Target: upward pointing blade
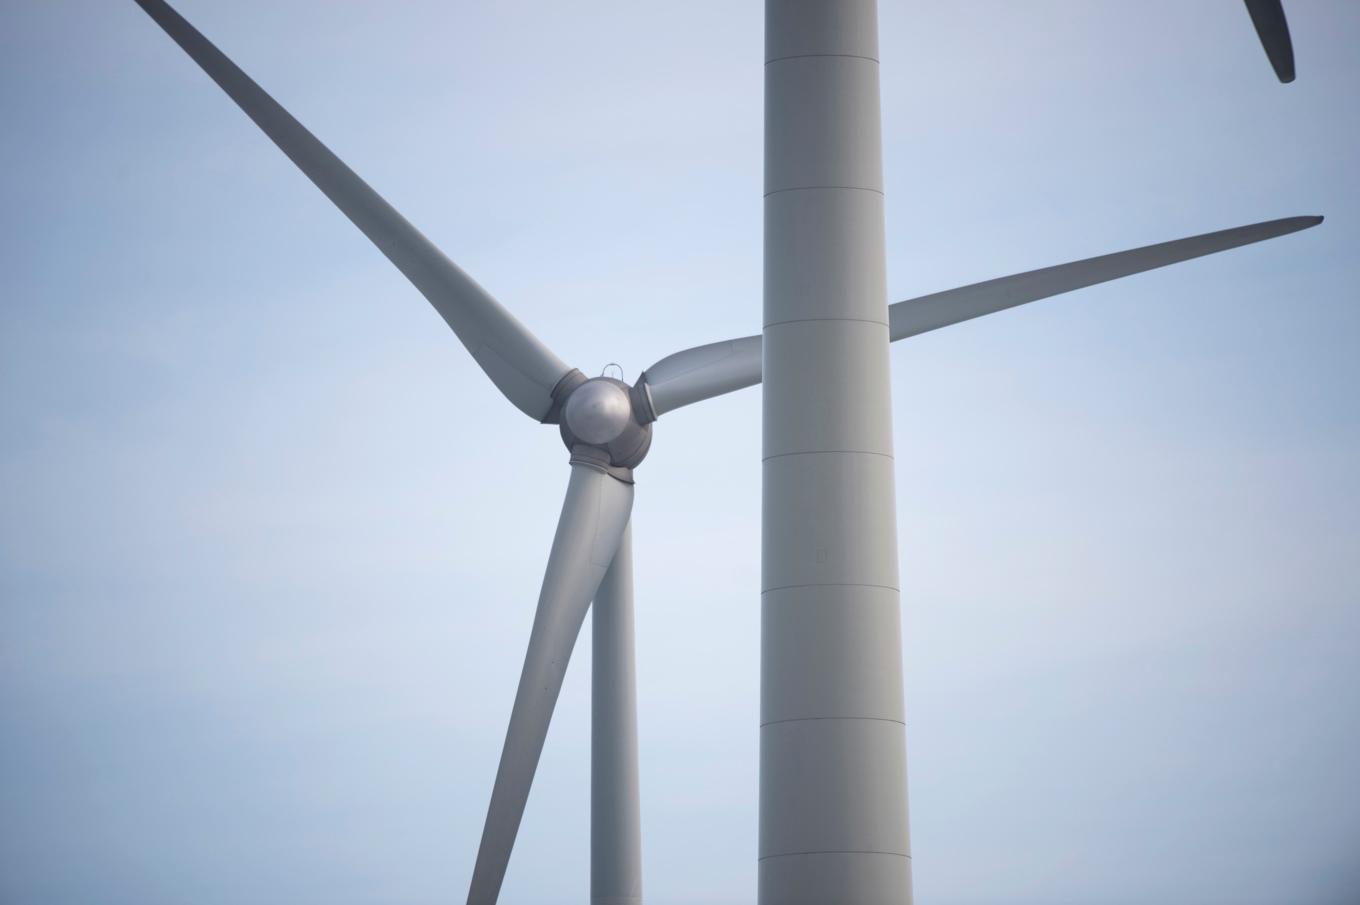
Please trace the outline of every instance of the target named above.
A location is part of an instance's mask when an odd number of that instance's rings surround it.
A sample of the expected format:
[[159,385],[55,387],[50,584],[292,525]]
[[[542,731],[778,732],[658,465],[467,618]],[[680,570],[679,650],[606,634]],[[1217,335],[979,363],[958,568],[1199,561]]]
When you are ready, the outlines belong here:
[[1281,83],[1289,83],[1295,79],[1295,68],[1292,44],[1286,19],[1280,0],[1244,0],[1264,49]]
[[573,463],[571,477],[549,558],[523,668],[500,761],[467,900],[470,905],[492,905],[498,896],[573,646],[586,613],[621,542],[630,515],[634,488],[588,465]]
[[135,0],[415,286],[439,312],[496,386],[516,407],[540,421],[552,406],[551,391],[570,369],[492,297],[456,265],[179,14],[162,0]]

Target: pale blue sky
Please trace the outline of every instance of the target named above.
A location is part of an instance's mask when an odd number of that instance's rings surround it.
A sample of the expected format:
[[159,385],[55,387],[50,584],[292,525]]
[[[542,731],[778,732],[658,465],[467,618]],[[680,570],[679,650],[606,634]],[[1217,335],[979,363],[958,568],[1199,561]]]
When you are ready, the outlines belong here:
[[[1360,3],[1288,1],[1299,81],[1276,83],[1239,1],[882,3],[881,28],[890,290],[895,299],[1108,251],[1276,217],[1325,213],[1321,228],[916,337],[893,351],[913,846],[918,901],[939,905],[1343,904],[1360,897],[1360,401],[1360,223]],[[428,903],[463,900],[567,468],[559,439],[503,402],[429,306],[131,2],[7,0],[0,7],[0,845],[0,900],[9,903]],[[181,1],[179,9],[563,356],[590,374],[617,360],[628,376],[675,349],[760,329],[762,4]],[[758,662],[759,396],[751,390],[666,416],[639,476],[635,520],[646,897],[657,905],[754,900]],[[574,659],[505,887],[505,902],[582,902],[588,885],[588,631]]]

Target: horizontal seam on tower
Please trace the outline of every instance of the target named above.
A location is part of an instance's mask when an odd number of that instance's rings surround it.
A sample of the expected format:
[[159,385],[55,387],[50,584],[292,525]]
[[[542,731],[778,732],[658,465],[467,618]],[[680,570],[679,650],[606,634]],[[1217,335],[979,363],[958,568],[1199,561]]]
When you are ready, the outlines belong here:
[[779,586],[761,589],[762,596],[770,592],[793,589],[817,587],[863,587],[890,590],[900,593],[900,587],[868,583],[846,582],[827,582],[823,583],[808,583]]
[[826,317],[822,318],[799,318],[767,323],[763,325],[763,329],[791,324],[827,322],[848,322],[869,324],[886,328],[890,328],[890,324],[884,321],[873,320],[865,318],[843,317]]
[[761,723],[759,728],[782,723],[808,721],[841,720],[863,720],[887,722],[905,726],[904,721],[895,719],[870,717],[806,717],[802,718],[790,718],[770,721]]
[[911,855],[906,853],[874,850],[813,850],[809,851],[789,852],[760,856],[757,861],[762,861],[775,858],[809,855],[826,854],[858,854],[887,855],[899,857],[911,860]]
[[804,455],[851,454],[858,454],[879,456],[891,460],[895,459],[892,454],[863,450],[841,449],[833,450],[817,450],[799,451],[768,455],[762,458],[762,462],[768,461],[779,458]]
[[798,186],[774,190],[765,192],[763,197],[767,198],[775,194],[798,191],[821,190],[831,190],[835,189],[863,191],[884,196],[883,190],[863,186],[845,185],[811,185],[807,186]]
[[851,59],[858,59],[873,62],[881,65],[881,61],[876,58],[868,56],[852,54],[812,53],[808,54],[794,54],[771,59],[765,61],[765,65],[788,60],[808,58],[841,57]]

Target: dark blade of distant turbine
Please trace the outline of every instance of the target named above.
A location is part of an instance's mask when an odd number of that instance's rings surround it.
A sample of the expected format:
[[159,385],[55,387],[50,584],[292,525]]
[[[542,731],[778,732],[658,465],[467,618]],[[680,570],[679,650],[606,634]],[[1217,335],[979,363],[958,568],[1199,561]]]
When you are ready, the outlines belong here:
[[1280,0],[1244,0],[1264,49],[1281,83],[1291,83],[1295,78],[1295,67],[1293,49],[1287,22]]
[[139,6],[209,75],[297,166],[335,204],[424,295],[454,331],[490,379],[515,406],[537,420],[543,420],[553,405],[552,390],[571,369],[282,107],[163,0],[136,0]]

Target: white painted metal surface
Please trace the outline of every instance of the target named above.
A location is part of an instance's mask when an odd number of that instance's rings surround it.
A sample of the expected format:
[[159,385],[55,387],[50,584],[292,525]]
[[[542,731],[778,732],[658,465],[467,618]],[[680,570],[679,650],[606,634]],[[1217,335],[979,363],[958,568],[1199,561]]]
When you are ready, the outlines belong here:
[[762,905],[909,903],[911,892],[889,368],[875,2],[871,0],[768,0],[766,10],[766,100],[762,636],[760,760],[759,899]]
[[624,532],[620,545],[595,597],[592,613],[591,859],[591,905],[639,905],[642,900],[642,880],[632,552],[631,525]]

